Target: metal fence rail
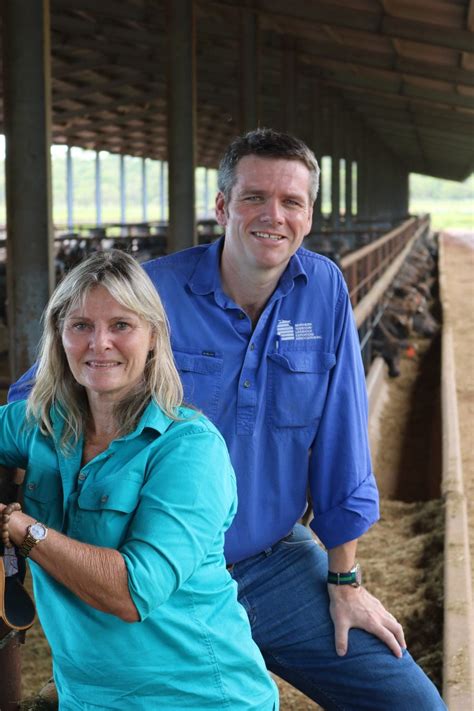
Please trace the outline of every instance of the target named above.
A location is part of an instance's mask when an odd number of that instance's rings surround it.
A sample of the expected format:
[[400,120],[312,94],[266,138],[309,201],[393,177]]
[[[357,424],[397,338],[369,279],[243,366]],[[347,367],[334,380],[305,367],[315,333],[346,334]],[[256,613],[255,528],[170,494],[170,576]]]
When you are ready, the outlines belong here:
[[414,236],[419,234],[429,227],[429,216],[425,215],[420,217],[412,217],[399,226],[368,245],[347,255],[341,259],[340,265],[348,286],[352,304],[355,309],[365,296],[369,294],[375,285],[384,275]]

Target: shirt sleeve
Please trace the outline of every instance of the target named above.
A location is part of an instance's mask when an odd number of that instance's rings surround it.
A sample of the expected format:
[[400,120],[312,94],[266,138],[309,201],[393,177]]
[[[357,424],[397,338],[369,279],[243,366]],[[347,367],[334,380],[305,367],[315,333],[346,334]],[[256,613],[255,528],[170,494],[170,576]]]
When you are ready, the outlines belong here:
[[326,547],[331,548],[360,537],[379,517],[378,491],[372,470],[368,438],[368,413],[365,377],[361,359],[359,339],[346,286],[341,277],[340,292],[335,311],[335,347],[336,363],[331,372],[327,396],[317,434],[311,451],[310,462],[310,486],[313,504],[314,516],[311,526]]
[[188,580],[205,560],[212,563],[212,557],[222,563],[224,535],[236,512],[236,489],[235,478],[225,443],[219,434],[206,425],[186,423],[165,434],[166,442],[160,448],[151,464],[150,472],[142,489],[139,504],[121,552],[126,562],[131,596],[142,619],[164,602]]
[[9,387],[7,398],[9,403],[11,403],[20,400],[26,400],[35,382],[37,367],[37,363],[36,363],[27,371],[14,383]]
[[26,468],[28,459],[28,434],[25,420],[26,402],[22,401],[17,403],[6,405],[0,407],[0,464],[8,468],[18,467],[22,468]]

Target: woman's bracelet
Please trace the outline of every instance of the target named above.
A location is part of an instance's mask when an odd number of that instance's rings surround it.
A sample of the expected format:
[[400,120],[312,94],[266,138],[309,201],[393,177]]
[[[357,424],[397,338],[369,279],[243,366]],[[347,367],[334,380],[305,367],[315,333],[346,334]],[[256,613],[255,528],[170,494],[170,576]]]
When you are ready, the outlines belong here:
[[21,511],[21,506],[17,501],[6,506],[0,514],[1,520],[1,538],[3,543],[5,547],[12,547],[13,545],[10,539],[8,529],[8,525],[11,514],[16,511]]

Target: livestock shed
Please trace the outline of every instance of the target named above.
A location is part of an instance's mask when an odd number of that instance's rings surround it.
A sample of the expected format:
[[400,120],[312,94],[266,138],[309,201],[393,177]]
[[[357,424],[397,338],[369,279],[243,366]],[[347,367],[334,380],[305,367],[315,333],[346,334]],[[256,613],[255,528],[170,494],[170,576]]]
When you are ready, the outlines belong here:
[[[50,166],[49,149],[51,142],[169,161],[169,251],[195,244],[194,166],[216,167],[222,150],[233,136],[256,125],[270,126],[299,134],[319,156],[332,157],[330,226],[336,232],[348,227],[356,218],[353,208],[353,170],[357,177],[357,220],[396,222],[408,213],[408,173],[414,172],[462,181],[473,168],[472,120],[474,109],[474,0],[296,0],[291,3],[275,0],[103,0],[2,0],[1,23],[3,105],[0,126],[6,136],[8,286],[12,375],[19,374],[32,359],[39,334],[39,317],[53,282]],[[341,160],[345,160],[345,215],[341,217]],[[321,224],[321,202],[316,203],[314,229]]]
[[[315,206],[312,232],[336,238],[378,226],[393,233],[375,248],[367,244],[362,255],[348,255],[342,265],[354,300],[358,325],[364,323],[375,306],[373,284],[361,284],[358,265],[363,261],[378,264],[387,277],[397,269],[418,232],[427,229],[427,217],[408,219],[408,178],[412,172],[458,181],[466,179],[474,168],[474,0],[165,0],[0,0],[2,66],[0,129],[6,136],[7,278],[10,377],[15,378],[33,362],[40,333],[40,317],[54,282],[50,145],[56,144],[167,161],[169,168],[169,223],[166,227],[168,252],[197,243],[195,212],[195,167],[216,168],[224,148],[235,135],[261,125],[295,133],[307,142],[318,158],[331,158],[330,216],[323,215],[320,197]],[[2,670],[19,696],[18,655],[2,652]],[[396,245],[398,252],[387,251],[386,246]]]

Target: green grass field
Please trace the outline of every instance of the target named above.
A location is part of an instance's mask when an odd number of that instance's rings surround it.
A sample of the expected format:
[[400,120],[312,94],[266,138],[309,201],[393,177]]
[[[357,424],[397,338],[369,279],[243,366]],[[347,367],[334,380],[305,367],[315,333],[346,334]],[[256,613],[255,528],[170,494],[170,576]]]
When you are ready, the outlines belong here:
[[412,199],[410,202],[410,210],[411,214],[431,213],[431,219],[432,229],[436,231],[449,228],[460,229],[474,232],[474,201],[470,200],[442,200],[436,201],[425,199]]

